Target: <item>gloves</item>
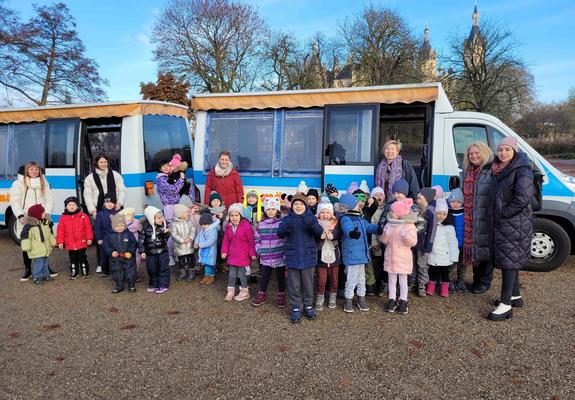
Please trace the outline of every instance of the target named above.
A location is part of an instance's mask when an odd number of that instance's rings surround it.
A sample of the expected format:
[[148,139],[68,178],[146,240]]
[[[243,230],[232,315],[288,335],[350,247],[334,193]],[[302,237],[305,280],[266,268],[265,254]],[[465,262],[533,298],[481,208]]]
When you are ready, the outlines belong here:
[[356,240],[360,238],[361,235],[359,231],[358,232],[358,227],[355,227],[355,229],[349,233],[349,237]]
[[383,233],[383,227],[380,225],[378,225],[377,232],[376,230],[377,235],[382,235]]

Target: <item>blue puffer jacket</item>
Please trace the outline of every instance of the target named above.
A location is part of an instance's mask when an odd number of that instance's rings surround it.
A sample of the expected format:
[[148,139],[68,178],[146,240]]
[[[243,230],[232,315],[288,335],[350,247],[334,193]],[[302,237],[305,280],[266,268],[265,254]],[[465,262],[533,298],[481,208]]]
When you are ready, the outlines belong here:
[[[378,228],[378,224],[371,224],[366,221],[359,212],[350,211],[341,217],[340,222],[340,226],[343,234],[342,241],[342,261],[344,265],[354,265],[365,264],[370,261],[369,246],[369,234],[377,234]],[[356,227],[361,236],[357,239],[354,239],[349,236],[350,232],[354,231]]]
[[[464,237],[464,209],[455,210],[449,207],[448,218],[455,229],[459,249],[462,249],[463,245]],[[445,225],[448,225],[448,222],[444,222]]]
[[111,225],[111,217],[119,212],[115,209],[109,210],[104,208],[97,213],[94,225],[94,237],[96,241],[104,240],[106,236],[114,232]]
[[198,255],[199,257],[199,262],[205,265],[215,266],[217,259],[217,244],[220,221],[217,218],[208,228],[200,228],[195,238],[195,242],[199,247]]
[[301,215],[297,215],[291,209],[288,214],[283,218],[278,228],[277,234],[280,238],[284,238],[285,258],[287,268],[300,269],[305,269],[317,266],[317,245],[316,240],[319,240],[323,232],[323,228],[319,224],[317,219],[307,207],[305,213]]

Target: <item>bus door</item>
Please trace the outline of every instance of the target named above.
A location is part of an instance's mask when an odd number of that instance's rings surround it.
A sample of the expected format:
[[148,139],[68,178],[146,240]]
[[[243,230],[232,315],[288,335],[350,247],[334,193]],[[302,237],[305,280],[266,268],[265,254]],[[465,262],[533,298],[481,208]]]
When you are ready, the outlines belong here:
[[348,105],[326,105],[324,112],[324,155],[322,165],[322,184],[324,188],[329,183],[335,186],[340,193],[345,192],[352,181],[359,183],[365,179],[369,188],[373,188],[379,127],[379,104],[350,104]]

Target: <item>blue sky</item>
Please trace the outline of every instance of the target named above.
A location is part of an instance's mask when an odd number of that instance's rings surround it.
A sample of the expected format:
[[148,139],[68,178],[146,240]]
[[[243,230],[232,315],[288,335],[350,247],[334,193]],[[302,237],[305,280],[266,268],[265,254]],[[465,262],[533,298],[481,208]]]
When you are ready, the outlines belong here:
[[[152,27],[165,1],[157,0],[64,0],[77,22],[77,29],[86,46],[88,56],[94,58],[100,66],[100,74],[111,83],[106,89],[110,101],[131,100],[140,98],[139,82],[155,81],[157,71],[156,64],[152,59],[152,47],[149,42]],[[575,0],[477,0],[480,16],[509,27],[522,44],[519,53],[527,63],[535,79],[537,99],[544,102],[562,101],[566,98],[570,88],[575,88]],[[447,41],[450,35],[457,32],[468,33],[471,27],[471,16],[474,4],[474,0],[388,0],[382,1],[348,0],[243,0],[258,7],[261,15],[273,29],[290,31],[303,40],[320,30],[329,36],[335,34],[340,22],[359,13],[367,5],[380,3],[395,10],[406,19],[415,32],[421,33],[427,23],[430,30],[431,44],[439,54],[447,51]],[[32,13],[32,4],[50,4],[50,1],[8,0],[6,5],[20,12],[22,18],[28,18]]]

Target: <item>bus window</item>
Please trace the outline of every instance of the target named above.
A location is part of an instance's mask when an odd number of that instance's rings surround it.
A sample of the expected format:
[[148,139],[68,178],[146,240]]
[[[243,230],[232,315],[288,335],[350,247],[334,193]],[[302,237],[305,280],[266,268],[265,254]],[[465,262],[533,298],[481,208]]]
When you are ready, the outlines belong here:
[[284,126],[281,141],[282,145],[281,160],[281,175],[293,173],[299,174],[304,173],[321,173],[321,167],[322,142],[323,130],[323,110],[306,110],[304,111],[285,111]]
[[73,167],[76,153],[75,148],[76,138],[76,134],[78,130],[78,120],[64,120],[48,121],[47,138],[47,154],[46,167]]
[[453,138],[457,161],[460,167],[463,166],[463,163],[466,152],[469,145],[474,142],[483,142],[488,145],[486,128],[484,126],[470,125],[457,125],[453,127]]
[[45,133],[46,127],[45,123],[32,123],[30,124],[18,124],[14,125],[14,138],[13,151],[12,174],[15,175],[20,167],[30,161],[35,161],[41,166],[45,166]]
[[170,160],[175,153],[180,154],[183,161],[186,161],[191,167],[191,141],[185,120],[179,117],[164,115],[143,115],[144,144],[146,172],[158,171],[162,160]]

